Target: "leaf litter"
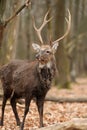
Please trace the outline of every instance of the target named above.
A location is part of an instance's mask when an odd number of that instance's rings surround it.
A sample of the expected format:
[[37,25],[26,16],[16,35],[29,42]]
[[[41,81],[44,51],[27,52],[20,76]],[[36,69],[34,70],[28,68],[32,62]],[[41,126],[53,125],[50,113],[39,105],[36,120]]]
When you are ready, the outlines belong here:
[[[61,122],[69,121],[74,118],[87,118],[87,103],[56,103],[52,102],[48,101],[50,102],[45,102],[44,107],[44,126],[47,126]],[[78,79],[78,83],[73,83],[72,82],[71,89],[67,90],[68,89],[58,89],[55,87],[51,87],[53,88],[49,91],[47,96],[50,97],[67,97],[69,98],[74,97],[86,97],[87,95],[87,78],[80,78],[82,79]],[[26,118],[24,130],[30,130],[35,129],[39,127],[39,116],[36,105],[34,101],[32,101],[30,105],[30,109],[28,114]],[[4,120],[4,126],[0,126],[0,130],[19,130],[19,128],[16,124],[15,118],[11,107],[10,105],[6,105]],[[20,117],[21,121],[22,121],[23,118],[24,108],[17,106],[18,113]],[[1,114],[1,105],[0,107],[0,116]]]

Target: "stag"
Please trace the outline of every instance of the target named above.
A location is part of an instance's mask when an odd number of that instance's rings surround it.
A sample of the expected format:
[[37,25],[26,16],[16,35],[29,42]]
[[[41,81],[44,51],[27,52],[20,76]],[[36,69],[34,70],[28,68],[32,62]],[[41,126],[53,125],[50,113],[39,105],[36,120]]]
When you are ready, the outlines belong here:
[[[43,112],[44,100],[47,93],[51,86],[51,84],[56,72],[56,67],[55,54],[56,50],[57,52],[58,42],[68,35],[69,31],[70,31],[71,21],[71,16],[69,10],[68,12],[69,16],[68,20],[66,17],[66,21],[68,25],[68,27],[64,35],[58,39],[52,42],[52,41],[47,44],[48,45],[44,44],[41,34],[41,32],[44,27],[52,18],[47,19],[47,18],[49,11],[48,11],[45,16],[42,25],[37,30],[37,28],[34,21],[33,22],[35,31],[37,32],[37,35],[40,41],[41,45],[39,45],[35,43],[32,44],[32,46],[36,53],[36,60],[35,60],[32,62],[23,62],[25,61],[12,62],[8,64],[1,68],[0,72],[0,76],[2,83],[4,95],[3,98],[2,109],[2,113],[0,125],[3,125],[4,111],[7,100],[10,98],[10,102],[16,119],[17,125],[20,125],[20,130],[23,130],[26,117],[27,114],[29,110],[30,103],[33,98],[35,99],[39,114],[40,120],[40,127],[43,127]],[[22,98],[26,99],[25,100],[25,107],[23,119],[21,123],[17,112],[16,105],[16,100]],[[20,64],[24,63],[23,64],[23,65]],[[11,69],[8,69],[9,68]]]

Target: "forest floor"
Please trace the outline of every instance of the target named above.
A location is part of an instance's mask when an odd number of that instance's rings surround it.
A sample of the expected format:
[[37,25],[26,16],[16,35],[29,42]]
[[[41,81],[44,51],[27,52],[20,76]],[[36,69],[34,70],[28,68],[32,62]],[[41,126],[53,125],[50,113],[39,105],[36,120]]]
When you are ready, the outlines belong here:
[[[44,125],[47,126],[58,123],[59,122],[63,122],[68,121],[74,118],[87,118],[87,103],[60,103],[48,102],[49,101],[45,102],[44,111]],[[71,89],[57,89],[56,87],[52,87],[47,96],[52,97],[69,97],[67,98],[76,97],[87,97],[87,78],[79,78],[77,81],[77,83],[72,83],[71,85]],[[25,129],[23,130],[32,130],[39,127],[39,117],[35,103],[32,101],[30,106],[30,110],[26,118],[25,125]],[[7,105],[6,107],[4,121],[4,125],[6,126],[0,127],[0,130],[19,130],[19,128],[16,124],[15,118],[10,105]],[[17,108],[18,110],[19,116],[20,114],[20,118],[22,121],[23,115],[24,108],[22,108],[18,106]],[[0,107],[0,116],[1,114],[1,105]]]

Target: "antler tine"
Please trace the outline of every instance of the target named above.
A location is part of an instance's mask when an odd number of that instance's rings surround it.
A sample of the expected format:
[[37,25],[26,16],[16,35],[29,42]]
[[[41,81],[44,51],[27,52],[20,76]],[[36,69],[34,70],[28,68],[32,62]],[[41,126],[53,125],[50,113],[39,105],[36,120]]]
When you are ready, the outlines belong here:
[[58,39],[53,42],[53,44],[56,42],[58,42],[63,39],[67,36],[70,30],[71,24],[71,15],[69,9],[68,10],[69,18],[68,20],[65,16],[65,19],[68,25],[68,27],[64,35]]
[[44,20],[44,22],[48,23],[48,22],[52,20],[53,17],[52,17],[47,20],[47,17],[50,11],[50,8],[45,15]]
[[40,28],[38,29],[36,26],[34,21],[35,21],[33,16],[33,26],[35,30],[37,33],[39,39],[41,43],[42,44],[43,44],[43,40],[42,40]]
[[41,32],[44,26],[50,21],[51,21],[52,17],[47,20],[47,17],[49,13],[49,9],[48,12],[45,14],[43,22],[41,26],[39,27],[41,28],[37,28],[33,19],[33,24],[34,28],[37,33],[39,39],[41,43],[42,44],[43,44],[42,35],[41,37]]

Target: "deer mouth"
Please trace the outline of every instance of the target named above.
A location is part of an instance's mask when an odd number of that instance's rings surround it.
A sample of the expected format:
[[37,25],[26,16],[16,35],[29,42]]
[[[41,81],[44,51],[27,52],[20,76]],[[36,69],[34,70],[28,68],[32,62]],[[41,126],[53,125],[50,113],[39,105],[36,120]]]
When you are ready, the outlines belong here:
[[39,61],[41,64],[47,64],[48,63],[48,59],[44,58],[40,58]]

